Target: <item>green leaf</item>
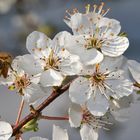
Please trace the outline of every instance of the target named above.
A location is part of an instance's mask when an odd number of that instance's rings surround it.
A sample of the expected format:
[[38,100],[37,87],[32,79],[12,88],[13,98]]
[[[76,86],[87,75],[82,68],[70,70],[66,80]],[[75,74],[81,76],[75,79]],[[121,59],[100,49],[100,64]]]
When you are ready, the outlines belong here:
[[23,132],[34,131],[35,132],[39,130],[38,125],[36,117],[35,119],[33,119],[24,125],[21,130]]

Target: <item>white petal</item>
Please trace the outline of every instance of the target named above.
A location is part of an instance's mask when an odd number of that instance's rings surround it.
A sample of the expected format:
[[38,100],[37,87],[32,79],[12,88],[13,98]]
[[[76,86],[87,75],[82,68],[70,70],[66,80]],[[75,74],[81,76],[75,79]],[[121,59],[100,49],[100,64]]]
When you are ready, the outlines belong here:
[[81,106],[76,104],[72,104],[72,105],[69,109],[69,118],[70,126],[73,127],[79,127],[81,125],[82,119],[82,111]]
[[23,95],[24,100],[30,104],[35,104],[37,100],[45,96],[45,95],[49,95],[50,94],[49,90],[50,92],[50,88],[48,86],[48,93],[44,93],[41,89],[39,85],[33,83],[30,85],[25,89],[24,89],[23,93],[24,91],[24,97]]
[[54,46],[59,47],[57,48],[61,49],[65,48],[65,44],[67,40],[71,37],[71,34],[70,33],[66,31],[61,31],[63,32],[59,32],[58,35],[57,33],[53,40],[54,45],[52,46],[53,48],[51,49],[54,49]]
[[[90,23],[88,19],[87,15],[85,15],[80,13],[76,13],[72,16],[71,17],[70,21],[65,20],[65,23],[71,28],[72,28],[73,33],[76,34],[81,34],[89,32],[90,27]],[[80,28],[82,25],[82,29]]]
[[115,120],[116,120],[120,122],[122,122],[127,121],[130,117],[130,108],[123,108],[125,109],[121,109],[116,111],[112,110],[114,111],[111,111],[111,114],[114,116]]
[[53,136],[52,140],[68,140],[69,138],[68,137],[67,130],[65,129],[60,128],[59,126],[53,125],[53,134],[52,138]]
[[80,61],[78,56],[70,54],[69,53],[66,57],[65,55],[65,58],[62,58],[63,62],[62,60],[59,66],[60,71],[65,75],[75,75],[80,73],[82,69],[82,63]]
[[85,124],[83,124],[80,130],[81,140],[98,140],[98,130],[92,128],[92,127]]
[[113,80],[109,79],[111,80],[106,80],[106,82],[108,86],[107,88],[109,89],[105,91],[109,92],[105,94],[111,95],[111,93],[113,94],[112,97],[114,97],[116,99],[122,98],[124,96],[128,96],[132,94],[133,90],[133,83],[127,79],[111,79]]
[[129,40],[125,37],[121,37],[117,36],[117,37],[110,40],[105,41],[103,44],[102,48],[101,49],[103,54],[111,57],[116,57],[121,55],[125,52],[129,45]]
[[89,49],[85,48],[85,46],[86,42],[84,36],[82,35],[78,35],[80,36],[71,36],[67,42],[66,45],[66,49],[72,54],[78,55],[82,63],[84,63],[86,65],[90,65],[94,64],[99,63],[103,60],[103,54],[99,52],[99,51],[94,48]]
[[52,69],[48,69],[50,70],[44,71],[41,75],[40,82],[42,86],[46,87],[47,86],[60,86],[61,85],[63,80],[64,80],[64,78],[61,73],[56,71]]
[[100,71],[102,72],[111,71],[115,71],[119,69],[121,69],[126,66],[127,59],[122,55],[118,57],[111,57],[105,56],[103,60],[100,64]]
[[102,20],[100,20],[98,25],[96,25],[100,28],[99,29],[101,36],[102,40],[104,37],[104,39],[109,38],[109,39],[113,38],[117,35],[118,35],[121,29],[120,22],[114,19],[111,19],[104,17],[102,18],[100,19]]
[[90,98],[87,102],[87,107],[92,114],[96,116],[103,116],[107,111],[109,107],[109,105],[108,101],[104,95],[103,96],[101,92],[98,88],[97,90],[96,88],[95,95],[90,97]]
[[[32,32],[27,38],[26,42],[26,46],[28,50],[31,54],[33,54],[37,56],[41,56],[38,54],[40,53],[46,49],[47,47],[51,45],[52,41],[43,33],[36,31]],[[41,52],[40,50],[41,48]]]
[[33,137],[28,140],[48,140],[48,139],[40,137]]
[[84,104],[87,100],[87,98],[88,100],[91,94],[90,89],[89,83],[90,84],[88,80],[86,78],[80,77],[78,78],[71,83],[69,90],[69,96],[72,102],[80,104]]
[[36,61],[32,55],[28,54],[18,57],[19,67],[23,69],[24,71],[30,75],[34,75],[40,73],[42,70],[41,65]]
[[[24,70],[20,67],[19,56],[17,58],[16,56],[14,60],[13,60],[11,65],[14,70],[15,70],[18,75],[23,75],[24,74]],[[13,73],[13,72],[14,71],[10,72]]]
[[110,102],[110,111],[113,116],[114,116],[115,120],[119,121],[123,122],[121,121],[125,121],[129,119],[130,115],[131,105],[134,101],[132,100],[134,100],[133,96],[129,95],[131,96],[124,97],[118,100],[114,99],[113,98]]
[[10,124],[6,122],[2,121],[0,121],[0,140],[7,140],[12,136],[13,130]]
[[131,73],[133,77],[136,82],[140,83],[140,63],[136,62],[138,61],[132,60],[128,60],[128,66]]

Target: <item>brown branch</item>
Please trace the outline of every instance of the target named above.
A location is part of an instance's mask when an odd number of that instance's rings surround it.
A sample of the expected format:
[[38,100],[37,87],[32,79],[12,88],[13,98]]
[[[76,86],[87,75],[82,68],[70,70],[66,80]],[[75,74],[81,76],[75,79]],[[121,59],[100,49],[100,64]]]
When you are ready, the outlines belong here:
[[20,129],[28,122],[34,118],[37,118],[39,113],[41,113],[41,111],[45,108],[59,96],[65,92],[67,90],[68,90],[69,87],[71,82],[67,84],[61,88],[56,90],[57,91],[53,91],[51,95],[43,102],[36,108],[36,112],[38,113],[31,113],[24,118],[19,122],[17,126],[14,126],[13,131],[12,137],[13,136],[14,136],[19,133]]
[[63,117],[65,116],[61,117],[49,116],[44,115],[40,115],[39,118],[40,119],[53,120],[69,120],[69,118],[67,117]]

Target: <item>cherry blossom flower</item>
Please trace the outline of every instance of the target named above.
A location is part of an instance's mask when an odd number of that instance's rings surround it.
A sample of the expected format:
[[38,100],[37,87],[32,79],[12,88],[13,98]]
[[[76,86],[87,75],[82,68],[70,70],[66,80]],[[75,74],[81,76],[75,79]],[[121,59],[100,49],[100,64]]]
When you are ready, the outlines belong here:
[[0,13],[4,13],[8,12],[11,8],[16,2],[16,0],[1,0],[0,3]]
[[[11,65],[11,69],[9,69],[8,76],[6,80],[1,81],[1,84],[8,86],[9,89],[11,90],[15,90],[23,97],[25,101],[31,104],[35,103],[35,101],[42,97],[46,95],[42,90],[40,87],[40,85],[38,83],[40,79],[41,78],[37,75],[35,75],[35,70],[37,73],[37,68],[30,67],[32,72],[33,73],[28,73],[23,70],[21,66],[24,64],[24,58],[29,57],[29,55],[25,55],[23,56],[19,56],[14,59]],[[48,92],[50,92],[51,89],[48,88]],[[31,62],[31,58],[30,56],[30,60]]]
[[72,102],[76,103],[81,105],[86,103],[88,109],[93,115],[98,116],[102,116],[106,113],[109,108],[111,100],[112,99],[119,99],[125,96],[129,96],[133,91],[133,84],[126,76],[124,71],[120,69],[123,64],[124,58],[122,57],[116,58],[112,58],[106,57],[102,63],[87,69],[87,71],[84,71],[84,75],[83,76],[79,76],[76,80],[74,80],[70,86],[69,91],[69,95]]
[[120,22],[114,19],[110,19],[106,17],[105,16],[109,9],[106,10],[106,11],[102,9],[104,4],[102,3],[99,7],[96,5],[94,5],[94,10],[90,12],[90,6],[88,6],[86,13],[82,14],[78,10],[74,9],[73,13],[69,11],[69,17],[68,17],[64,20],[69,27],[72,28],[74,35],[70,37],[67,41],[67,46],[66,48],[72,53],[80,56],[81,61],[85,63],[86,65],[98,63],[102,61],[104,55],[106,56],[115,57],[119,56],[125,52],[129,45],[129,42],[127,38],[119,34],[121,29]]
[[101,128],[108,130],[107,125],[113,124],[106,120],[101,119],[103,118],[97,117],[92,115],[85,106],[83,107],[79,106],[81,105],[76,104],[72,104],[71,108],[69,110],[69,120],[71,127],[76,127],[74,128],[80,127],[80,131],[81,139],[84,140],[97,140],[98,138],[98,130]]
[[[67,130],[65,129],[60,128],[59,126],[53,125],[53,133],[52,140],[68,140],[69,138],[68,137]],[[49,139],[38,137],[34,137],[30,138],[30,140],[47,140]]]
[[12,127],[9,123],[4,121],[0,121],[0,140],[8,140],[12,135],[13,131]]
[[66,75],[75,75],[80,72],[82,66],[80,62],[79,61],[79,57],[75,55],[70,54],[65,48],[65,40],[69,35],[69,33],[64,31],[65,32],[61,32],[56,35],[53,40],[49,39],[46,35],[40,32],[34,31],[27,37],[27,48],[30,53],[34,56],[35,60],[35,61],[39,63],[42,70],[41,73],[40,83],[45,87],[50,86],[60,86]]

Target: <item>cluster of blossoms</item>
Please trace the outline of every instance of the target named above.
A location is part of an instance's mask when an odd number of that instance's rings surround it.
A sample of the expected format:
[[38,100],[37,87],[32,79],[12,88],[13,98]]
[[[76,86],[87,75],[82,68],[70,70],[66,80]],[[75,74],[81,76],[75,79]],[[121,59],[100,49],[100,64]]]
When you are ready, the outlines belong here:
[[[26,47],[29,53],[22,56],[18,56],[10,63],[6,63],[9,67],[6,78],[5,79],[2,72],[0,83],[7,86],[11,90],[16,90],[19,95],[32,107],[36,104],[38,100],[45,96],[49,96],[53,91],[64,85],[68,81],[72,79],[69,89],[69,97],[71,100],[72,104],[68,111],[69,122],[71,127],[80,128],[81,140],[98,140],[98,132],[100,128],[107,130],[109,130],[111,125],[113,124],[112,117],[119,121],[121,121],[125,119],[126,112],[129,106],[132,101],[131,97],[135,94],[135,89],[139,94],[140,88],[140,64],[133,60],[129,60],[121,54],[125,52],[129,45],[128,38],[120,31],[121,29],[120,22],[116,20],[105,17],[109,10],[103,10],[104,2],[99,6],[95,5],[93,10],[90,9],[90,5],[87,5],[85,14],[81,14],[76,8],[71,12],[67,11],[69,16],[64,19],[65,23],[72,29],[73,35],[65,31],[58,33],[52,40],[43,33],[36,31],[32,32],[27,38]],[[12,134],[12,129],[11,125],[2,121],[0,123],[0,140],[6,140],[10,138]],[[56,126],[54,126],[53,139],[56,140],[68,140],[67,132]],[[0,61],[2,63],[1,67],[4,68],[5,59],[2,57]],[[47,140],[39,137],[31,138],[31,140]]]

